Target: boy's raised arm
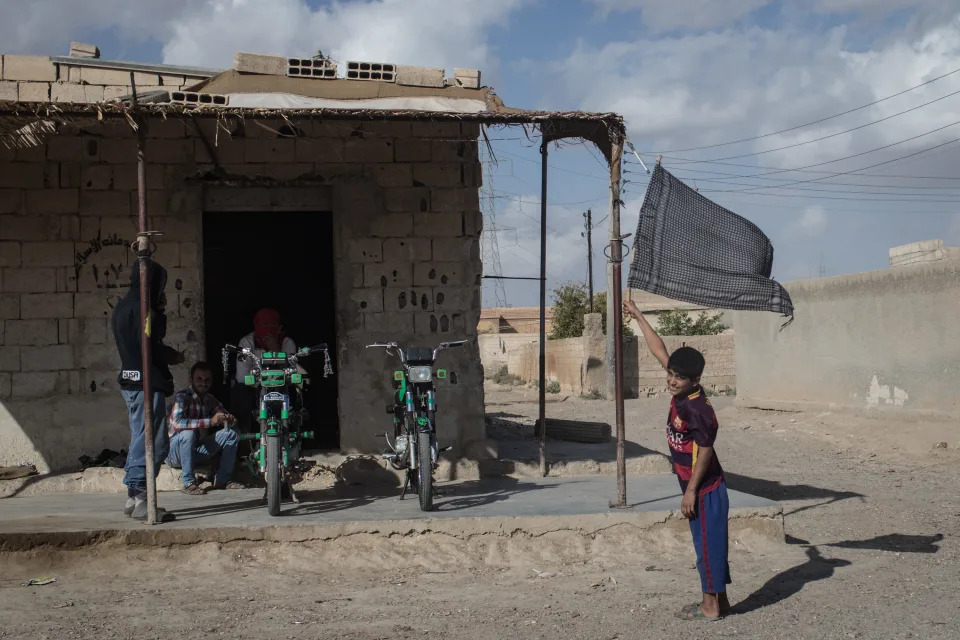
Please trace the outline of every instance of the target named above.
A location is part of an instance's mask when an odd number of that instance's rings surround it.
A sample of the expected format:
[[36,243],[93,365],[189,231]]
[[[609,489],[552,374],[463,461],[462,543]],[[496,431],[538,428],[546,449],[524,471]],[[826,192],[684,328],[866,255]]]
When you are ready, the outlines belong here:
[[640,328],[649,349],[654,356],[666,370],[668,364],[669,356],[668,352],[663,341],[636,306],[632,301],[628,300],[623,302],[623,311],[636,320]]

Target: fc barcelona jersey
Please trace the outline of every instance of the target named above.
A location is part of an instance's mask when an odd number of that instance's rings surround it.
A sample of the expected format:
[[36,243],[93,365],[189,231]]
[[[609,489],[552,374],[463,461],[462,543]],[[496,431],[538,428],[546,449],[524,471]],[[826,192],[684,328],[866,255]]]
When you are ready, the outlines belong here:
[[[713,447],[718,431],[718,422],[714,411],[702,388],[696,387],[690,394],[672,398],[666,434],[671,452],[672,464],[675,473],[678,477],[682,491],[686,491],[700,447]],[[703,494],[715,489],[723,479],[723,471],[715,451],[706,473],[701,482],[698,493]]]

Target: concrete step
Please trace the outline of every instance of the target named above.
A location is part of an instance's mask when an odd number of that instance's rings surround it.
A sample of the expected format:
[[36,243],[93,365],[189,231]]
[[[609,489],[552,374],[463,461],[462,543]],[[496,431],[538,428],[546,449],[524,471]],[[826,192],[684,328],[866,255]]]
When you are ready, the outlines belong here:
[[[675,533],[677,540],[689,545],[689,526],[679,511],[681,492],[673,475],[628,477],[626,509],[611,509],[609,504],[616,494],[616,482],[609,477],[513,479],[505,478],[439,483],[434,512],[420,512],[415,496],[398,501],[399,487],[341,487],[299,493],[300,504],[284,503],[280,517],[270,517],[262,500],[263,490],[220,491],[194,497],[177,492],[160,492],[159,505],[177,514],[177,521],[151,527],[122,515],[124,495],[90,494],[8,498],[0,501],[0,552],[14,552],[47,547],[65,549],[99,545],[160,545],[214,543],[295,542],[334,547],[343,537],[366,540],[368,552],[384,551],[378,558],[401,555],[402,539],[421,540],[420,536],[439,533],[447,545],[452,537],[467,541],[482,555],[512,540],[535,540],[540,553],[558,536],[574,537],[590,545],[597,537],[650,535],[661,538],[664,531]],[[784,538],[782,509],[776,502],[730,490],[730,539],[748,544],[757,540],[782,543]],[[576,547],[563,537],[556,551],[566,553]],[[422,545],[410,543],[409,553],[423,557]]]

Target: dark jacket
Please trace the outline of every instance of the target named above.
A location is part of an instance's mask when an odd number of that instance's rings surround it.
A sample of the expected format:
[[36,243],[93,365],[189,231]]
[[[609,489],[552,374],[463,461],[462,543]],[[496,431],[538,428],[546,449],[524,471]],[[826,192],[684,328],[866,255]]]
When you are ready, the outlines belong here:
[[[141,328],[140,305],[140,269],[136,262],[132,266],[130,287],[126,295],[115,307],[111,321],[113,333],[121,361],[122,370],[117,379],[122,389],[142,389]],[[147,268],[150,302],[151,366],[150,370],[151,386],[154,391],[162,391],[167,397],[174,393],[173,377],[168,366],[175,362],[179,352],[163,343],[166,330],[166,316],[162,309],[161,301],[167,278],[167,271],[153,260],[148,260]]]

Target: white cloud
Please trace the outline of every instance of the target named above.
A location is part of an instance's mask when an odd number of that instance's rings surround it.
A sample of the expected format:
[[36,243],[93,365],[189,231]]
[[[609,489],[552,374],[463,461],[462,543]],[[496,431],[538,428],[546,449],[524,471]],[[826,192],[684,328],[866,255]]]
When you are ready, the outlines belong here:
[[176,20],[192,3],[188,0],[166,0],[162,2],[131,2],[127,0],[96,0],[81,2],[69,0],[32,0],[26,3],[19,0],[0,0],[0,15],[5,16],[0,22],[0,40],[3,44],[3,53],[14,53],[56,55],[67,55],[70,41],[78,39],[77,34],[88,31],[117,29],[118,37],[128,41],[165,38],[170,33]]
[[877,14],[902,9],[913,9],[948,4],[940,0],[814,0],[810,8],[814,11],[820,13],[858,13]]
[[161,44],[165,63],[226,68],[231,67],[234,53],[239,50],[290,55],[311,55],[317,48],[339,60],[369,60],[438,67],[475,67],[487,72],[495,72],[497,57],[487,42],[487,28],[504,23],[512,12],[530,0],[489,0],[465,3],[442,0],[357,0],[336,2],[313,10],[305,0],[168,0],[161,2],[35,0],[28,3],[17,0],[0,0],[0,15],[18,17],[0,22],[0,39],[5,53],[40,53],[50,55],[66,55],[69,42],[82,32],[113,30],[123,42],[153,40]]
[[483,2],[458,3],[445,0],[363,0],[333,3],[313,10],[302,0],[206,0],[178,20],[172,36],[164,45],[164,61],[172,63],[230,66],[235,50],[271,52],[282,55],[309,54],[318,48],[340,60],[364,60],[446,67],[462,66],[488,69],[495,57],[486,40],[486,28],[502,22],[526,0],[487,0]]
[[823,233],[827,226],[827,215],[822,207],[814,205],[807,208],[799,217],[795,222],[793,226],[796,232],[809,236],[817,236]]
[[[540,214],[539,194],[532,193],[497,200],[495,220],[497,228],[502,229],[496,236],[502,276],[535,277],[539,275],[540,228],[539,223]],[[585,282],[587,278],[587,248],[585,238],[580,235],[584,227],[583,206],[563,205],[548,205],[547,258],[547,287],[548,303],[554,289],[565,282]],[[507,302],[512,306],[537,305],[539,285],[534,281],[506,281]],[[606,274],[606,261],[602,252],[606,236],[606,225],[599,225],[596,218],[593,238],[594,282],[597,291],[605,290]],[[493,282],[487,281],[484,287],[484,306],[494,306]],[[484,242],[490,243],[493,231],[488,217],[484,234]],[[493,275],[492,261],[485,263],[485,275]],[[490,250],[489,244],[483,253],[486,261]],[[595,210],[599,217],[606,216]]]
[[[576,100],[587,110],[617,111],[625,115],[632,139],[638,148],[671,149],[700,146],[758,135],[814,120],[875,100],[955,69],[960,52],[960,13],[912,39],[903,36],[886,40],[873,49],[852,51],[847,46],[844,26],[820,33],[786,25],[773,28],[745,27],[698,34],[639,41],[612,41],[596,47],[581,41],[570,56],[557,67],[567,70],[567,83],[552,86],[557,102]],[[826,161],[900,140],[957,120],[948,100],[933,106],[818,143],[760,156],[760,164],[787,167]],[[771,149],[826,135],[893,114],[958,89],[957,78],[952,77],[863,112],[773,138],[701,152],[675,155],[707,160]],[[894,149],[882,159],[959,136],[960,126]],[[879,156],[868,156],[849,167],[869,165]]]
[[657,32],[680,28],[697,30],[716,28],[732,24],[742,17],[772,2],[772,0],[675,0],[668,2],[661,0],[590,0],[598,6],[604,14],[615,11],[641,10],[644,24],[652,31]]

